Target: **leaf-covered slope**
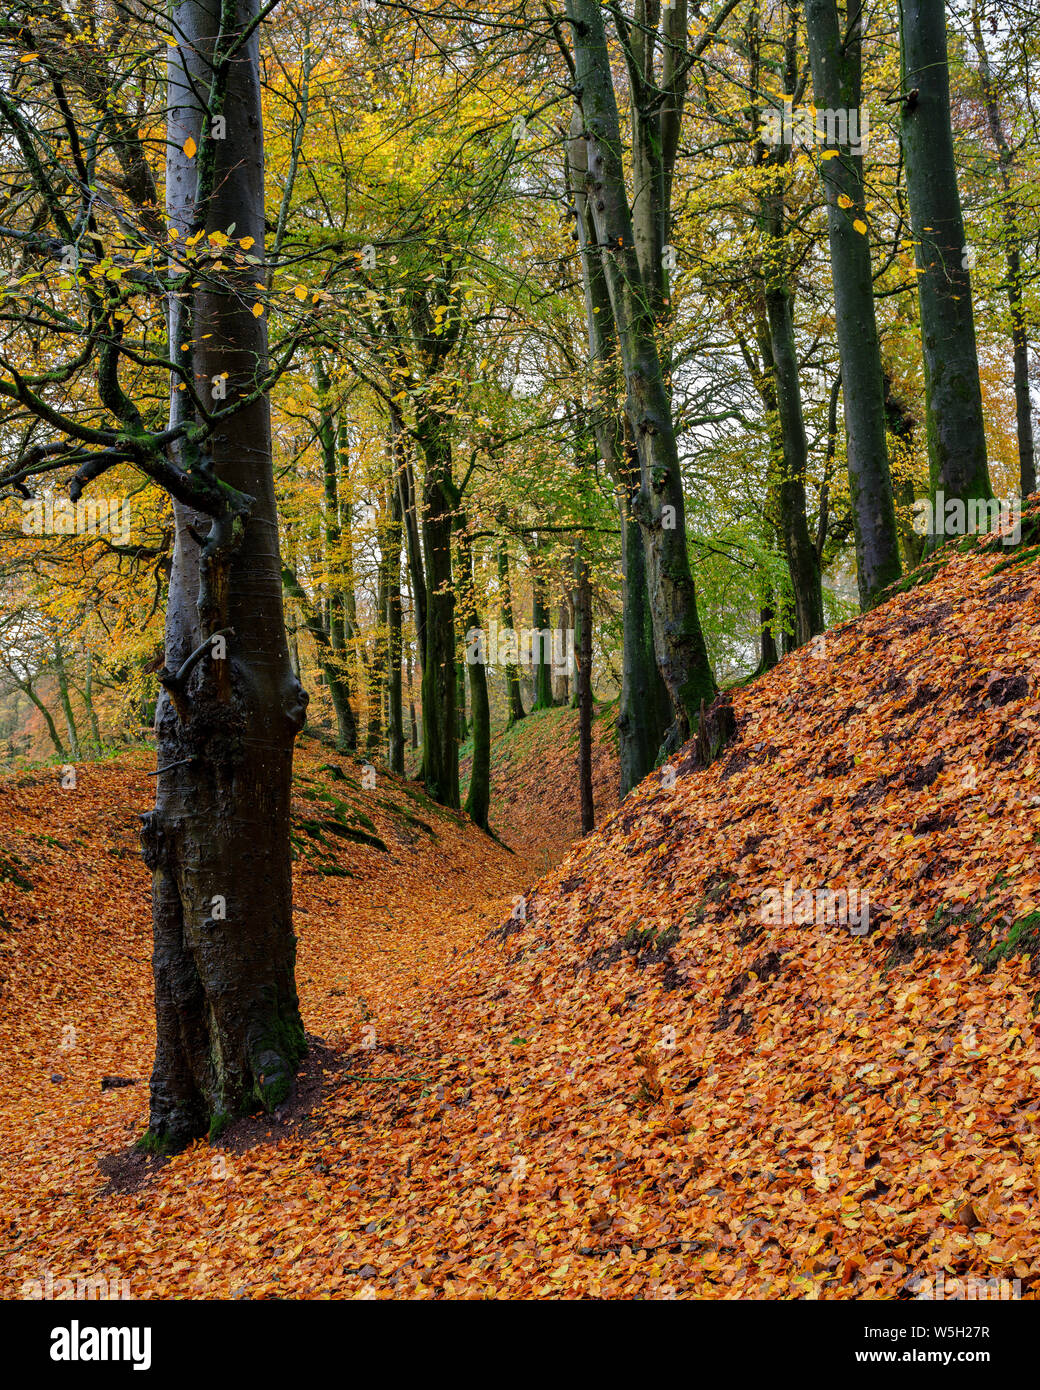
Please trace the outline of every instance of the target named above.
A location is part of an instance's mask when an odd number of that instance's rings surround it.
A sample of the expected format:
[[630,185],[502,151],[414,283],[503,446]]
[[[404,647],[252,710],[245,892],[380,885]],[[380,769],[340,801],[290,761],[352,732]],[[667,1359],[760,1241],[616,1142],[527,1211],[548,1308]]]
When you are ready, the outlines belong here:
[[[685,767],[672,787],[655,774],[526,898],[524,914],[506,920],[520,862],[453,817],[418,809],[440,838],[390,816],[303,757],[298,813],[309,820],[352,816],[368,815],[390,852],[328,834],[357,878],[323,875],[319,862],[297,861],[301,997],[326,1087],[303,1124],[275,1118],[234,1147],[192,1146],[131,1192],[111,1192],[97,1164],[144,1129],[145,1085],[101,1091],[103,1072],[145,1081],[151,1053],[145,872],[131,853],[133,813],[148,800],[143,769],[98,769],[85,814],[54,829],[57,789],[6,801],[4,852],[20,829],[13,869],[34,887],[0,882],[0,909],[21,919],[7,938],[3,1020],[2,1193],[4,1290],[34,1279],[103,1273],[128,1279],[135,1297],[349,1297],[892,1297],[920,1295],[942,1270],[947,1292],[985,1278],[1033,1296],[1040,1244],[1040,1051],[1032,945],[1040,896],[1037,758],[1040,566],[992,573],[1001,556],[957,555],[926,584],[828,636],[823,657],[802,651],[734,698],[740,738],[707,770]],[[763,893],[786,886],[867,892],[870,931],[860,936],[841,923],[762,921]],[[61,1049],[67,1022],[81,1029],[74,1048]],[[27,842],[47,828],[62,849]]]
[[[736,700],[740,739],[707,771],[690,769],[669,789],[653,776],[534,893],[526,917],[481,951],[436,1024],[441,1037],[462,1039],[451,1073],[485,1115],[497,1112],[503,1165],[523,1161],[524,1178],[504,1187],[515,1237],[529,1220],[539,1233],[524,1245],[531,1289],[639,1295],[897,1296],[937,1276],[1018,1279],[1025,1294],[1037,1270],[1040,1055],[1036,1017],[1040,810],[1037,764],[1040,573],[1035,565],[994,574],[994,557],[956,556],[927,585],[828,635],[822,657],[802,650]],[[766,891],[851,888],[869,895],[869,932],[836,923],[762,921]],[[488,1194],[456,1199],[460,1213],[487,1211]],[[464,1171],[478,1171],[480,1144],[462,1148]]]

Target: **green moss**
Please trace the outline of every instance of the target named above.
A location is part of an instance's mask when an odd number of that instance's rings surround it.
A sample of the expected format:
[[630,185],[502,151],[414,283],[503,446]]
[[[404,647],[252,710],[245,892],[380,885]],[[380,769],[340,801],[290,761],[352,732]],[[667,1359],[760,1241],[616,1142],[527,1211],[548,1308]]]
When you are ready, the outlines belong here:
[[225,1132],[232,1122],[233,1118],[227,1111],[218,1111],[212,1117],[207,1140],[212,1143],[219,1139],[221,1135]]
[[987,967],[994,967],[1000,960],[1010,958],[1013,954],[1020,953],[1034,955],[1040,948],[1040,912],[1034,912],[1014,923],[1003,941],[996,944],[985,954],[984,963]]
[[139,1152],[151,1157],[167,1156],[177,1151],[178,1146],[170,1135],[157,1135],[151,1130],[147,1130],[134,1145],[134,1149]]
[[25,891],[30,891],[33,887],[32,883],[19,872],[15,865],[22,862],[14,855],[7,858],[0,857],[0,882],[6,881]]

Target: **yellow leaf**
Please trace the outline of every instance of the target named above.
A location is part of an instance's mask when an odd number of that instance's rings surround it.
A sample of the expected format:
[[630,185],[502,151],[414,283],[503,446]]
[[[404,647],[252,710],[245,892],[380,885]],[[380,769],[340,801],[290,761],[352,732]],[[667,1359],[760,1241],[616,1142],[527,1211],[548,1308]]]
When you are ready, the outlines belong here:
[[867,230],[867,224],[860,219],[856,219],[853,223],[854,229],[861,234],[866,234]]
[[296,298],[302,303],[307,297],[307,288],[302,284],[297,284],[294,288],[293,292]]
[[258,318],[263,315],[264,309],[263,305],[259,303],[254,304],[252,312],[254,317]]
[[247,250],[249,249],[254,245],[255,239],[250,236],[239,239],[239,244],[242,249]]
[[189,135],[182,148],[185,155],[190,159],[194,158],[197,151],[197,146],[193,138]]

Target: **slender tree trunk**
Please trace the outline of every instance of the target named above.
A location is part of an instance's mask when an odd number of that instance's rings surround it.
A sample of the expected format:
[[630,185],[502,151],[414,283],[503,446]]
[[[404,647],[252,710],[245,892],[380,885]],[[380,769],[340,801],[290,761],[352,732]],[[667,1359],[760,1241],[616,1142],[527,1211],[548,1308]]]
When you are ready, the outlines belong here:
[[389,760],[391,770],[403,776],[404,771],[404,737],[402,691],[402,612],[401,589],[402,512],[400,491],[392,482],[389,493],[390,519],[386,535],[388,580],[387,584],[388,676],[387,684]]
[[591,592],[588,564],[579,542],[574,564],[576,581],[574,609],[577,642],[576,647],[576,679],[579,719],[579,752],[578,763],[582,834],[589,834],[595,827],[595,818],[592,780],[592,723],[593,703],[592,680],[592,635]]
[[[321,616],[306,594],[290,566],[284,565],[282,571],[282,580],[285,593],[294,601],[301,613],[305,628],[314,640],[318,662],[332,702],[337,725],[337,749],[342,752],[355,751],[357,747],[357,720],[351,703],[349,687],[344,677],[343,668],[333,649],[329,633]],[[298,652],[294,672],[299,673]]]
[[[262,395],[230,417],[214,437],[207,465],[242,509],[213,518],[204,551],[195,538],[209,520],[179,506],[166,624],[166,660],[157,712],[159,774],[155,809],[143,822],[145,858],[153,873],[154,971],[157,1034],[148,1140],[150,1147],[176,1148],[257,1104],[271,1109],[288,1095],[305,1045],[295,982],[289,829],[293,742],[304,721],[307,696],[291,672],[284,629],[268,401]],[[221,10],[213,0],[180,0],[171,10],[178,46],[169,48],[167,217],[181,236],[235,229],[264,247],[263,153],[258,34],[241,35],[258,11],[256,0]],[[185,343],[193,379],[205,383],[226,372],[228,403],[250,394],[267,367],[266,318],[253,315],[254,282],[264,278],[262,268],[250,267],[232,290],[211,282],[170,301],[170,351]],[[226,139],[213,140],[211,122],[226,111]],[[173,390],[170,415],[180,419],[184,394]],[[186,673],[182,667],[201,648],[203,654]],[[200,94],[208,93],[209,109],[204,120]]]
[[93,661],[91,652],[88,647],[84,652],[85,662],[85,675],[83,693],[84,706],[90,727],[93,746],[96,752],[100,752],[102,747],[102,741],[100,729],[93,697]]
[[[515,624],[509,570],[508,552],[505,541],[501,540],[498,547],[497,558],[500,599],[500,620],[503,627],[510,631],[515,631]],[[518,669],[515,663],[506,663],[505,668],[505,677],[507,697],[507,728],[511,728],[519,720],[525,717],[523,702]]]
[[[951,125],[947,42],[944,0],[899,0],[902,61],[902,135],[908,197],[916,255],[925,383],[926,420],[932,499],[939,490],[947,500],[991,499],[992,493],[988,470],[971,289],[960,200],[957,186]],[[929,536],[930,546],[942,541],[941,531]]]
[[[886,438],[882,363],[876,322],[862,155],[846,144],[834,157],[819,161],[826,202],[847,440],[848,471],[855,536],[860,607],[865,612],[902,572]],[[862,21],[855,19],[863,0],[843,0],[840,14],[838,0],[806,0],[806,21],[817,108],[859,112],[862,101]]]
[[[472,719],[472,758],[470,782],[465,807],[466,814],[481,829],[487,830],[490,803],[491,739],[490,711],[486,655],[471,643],[466,644]],[[464,617],[464,635],[481,629],[480,614],[476,603],[473,549],[461,508],[456,500],[457,532],[461,593],[460,600]]]
[[656,664],[647,592],[643,533],[632,507],[639,488],[638,454],[625,417],[615,408],[616,344],[610,299],[585,190],[586,156],[579,111],[572,117],[568,154],[568,185],[573,199],[577,236],[582,258],[586,321],[593,395],[592,421],[598,452],[614,484],[621,528],[622,601],[623,623],[622,681],[616,726],[619,752],[620,792],[621,799],[650,772],[670,718],[658,727],[656,689],[661,680]]
[[[560,597],[557,610],[557,626],[554,632],[554,656],[556,651],[555,640],[555,632],[559,631],[564,655],[568,648],[568,632],[573,633],[573,622],[570,603],[565,594]],[[566,666],[562,670],[552,669],[552,698],[554,706],[565,706],[569,704],[569,677]]]
[[397,476],[413,605],[414,621],[420,666],[425,666],[425,645],[428,602],[420,534],[416,487],[412,457],[404,427],[404,420],[399,407],[391,403],[391,417],[400,442],[401,455],[399,471]]
[[819,560],[809,528],[806,510],[805,479],[808,463],[808,452],[802,407],[792,300],[786,285],[767,281],[765,296],[771,355],[775,381],[780,447],[774,460],[779,506],[781,535],[790,573],[794,600],[795,642],[799,646],[824,629],[822,584]]
[[79,759],[81,754],[78,732],[72,708],[63,647],[59,637],[55,636],[53,643],[54,665],[60,702],[65,722],[70,752],[73,759]]
[[594,0],[566,0],[576,68],[575,97],[581,115],[585,189],[610,300],[625,377],[628,414],[635,436],[640,466],[640,489],[633,508],[643,529],[646,548],[647,582],[654,628],[656,660],[671,697],[675,722],[668,738],[673,747],[687,737],[703,700],[711,700],[716,692],[697,611],[695,588],[687,554],[683,486],[670,402],[657,345],[656,326],[648,289],[642,282],[624,173],[618,113],[600,5]]
[[[534,683],[534,710],[548,709],[553,705],[552,684],[550,614],[548,605],[545,578],[541,571],[537,551],[532,548],[532,659]],[[545,640],[548,633],[549,641]]]
[[427,608],[425,654],[422,683],[423,767],[426,789],[433,800],[450,807],[459,808],[458,748],[454,598],[452,579],[452,450],[448,423],[421,399],[416,406],[416,429],[425,464],[423,532],[426,567]]
[[58,734],[52,715],[29,681],[22,680],[17,677],[13,677],[17,686],[30,700],[38,710],[43,718],[50,739],[59,757],[64,759],[68,757],[67,751]]
[[1023,498],[1036,490],[1035,456],[1029,374],[1029,342],[1023,300],[1022,235],[1019,223],[1020,209],[1013,182],[1014,156],[1005,133],[1000,104],[989,61],[978,4],[972,5],[972,26],[982,89],[991,136],[996,146],[1003,194],[1002,203],[1007,271],[1007,290],[1011,323],[1021,494]]

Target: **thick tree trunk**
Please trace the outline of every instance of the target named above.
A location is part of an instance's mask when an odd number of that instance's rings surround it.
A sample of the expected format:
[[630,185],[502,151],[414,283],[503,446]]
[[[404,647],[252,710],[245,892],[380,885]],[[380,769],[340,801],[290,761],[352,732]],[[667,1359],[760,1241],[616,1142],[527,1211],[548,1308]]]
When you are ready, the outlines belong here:
[[[176,1148],[254,1106],[274,1107],[288,1094],[305,1045],[295,983],[289,827],[293,742],[304,720],[306,696],[290,668],[283,620],[268,403],[263,395],[229,417],[212,440],[211,471],[222,484],[254,500],[234,522],[213,519],[204,554],[196,538],[210,520],[179,506],[166,624],[166,666],[156,715],[159,754],[156,804],[142,830],[146,861],[153,872],[154,973],[157,1028],[148,1146]],[[222,12],[213,1],[184,0],[172,6],[173,31],[180,40],[169,56],[167,215],[183,238],[197,230],[235,232],[264,245],[263,156],[257,33],[253,33],[228,60],[223,78],[219,63],[259,8],[250,0]],[[171,351],[187,341],[187,362],[201,384],[225,372],[229,404],[249,393],[266,368],[266,320],[252,315],[253,285],[263,272],[253,267],[228,291],[213,282],[171,303]],[[225,140],[212,140],[210,121],[228,112]],[[171,414],[178,419],[184,393],[172,392]],[[209,92],[210,109],[204,121],[198,101]],[[201,646],[204,655],[185,671],[185,663]],[[183,153],[190,136],[198,153]]]
[[[944,0],[900,0],[902,67],[902,139],[911,222],[916,254],[925,382],[926,420],[932,497],[941,490],[947,499],[988,499],[993,496],[988,471],[970,277],[968,272],[962,213],[956,178],[951,125],[947,42]],[[942,542],[942,533],[929,536],[930,546]]]
[[[863,157],[847,145],[834,157],[819,161],[827,206],[829,238],[847,439],[848,472],[856,546],[858,590],[861,610],[871,608],[881,591],[902,573],[886,438],[882,366],[875,314],[869,231],[863,176]],[[859,7],[861,0],[850,0],[839,15],[839,0],[806,0],[806,21],[817,108],[858,112],[862,99],[862,22],[850,23],[849,5]]]
[[624,173],[618,113],[600,5],[594,0],[567,0],[576,69],[575,90],[585,148],[585,189],[618,337],[627,393],[627,413],[633,427],[640,465],[640,487],[634,508],[643,529],[646,549],[647,583],[654,630],[656,660],[671,697],[675,721],[668,740],[671,746],[688,737],[702,701],[714,699],[715,686],[699,621],[695,588],[687,554],[683,486],[670,402],[656,340],[656,327],[647,287],[642,282]]

